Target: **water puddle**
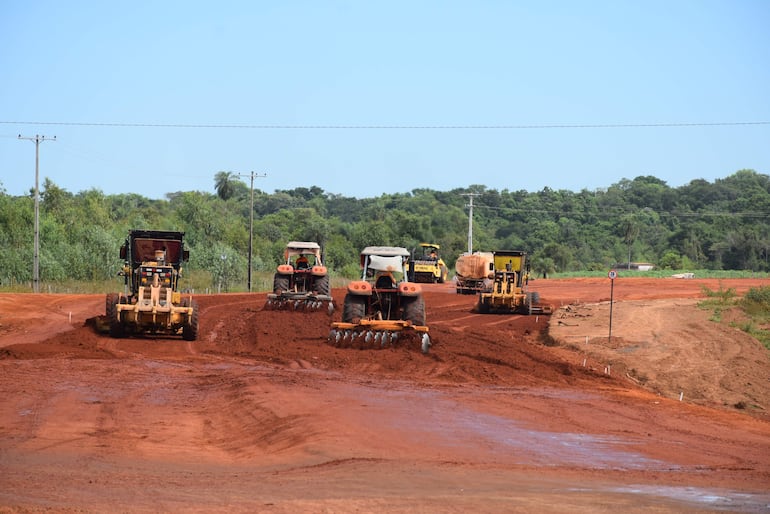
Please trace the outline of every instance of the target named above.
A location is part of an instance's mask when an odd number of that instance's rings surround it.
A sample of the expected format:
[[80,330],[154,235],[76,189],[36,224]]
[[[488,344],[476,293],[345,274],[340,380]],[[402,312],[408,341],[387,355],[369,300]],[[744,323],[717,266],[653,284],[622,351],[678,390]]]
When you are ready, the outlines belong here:
[[[371,421],[381,429],[395,430],[406,437],[436,448],[439,453],[442,447],[451,450],[451,455],[460,455],[465,452],[475,458],[491,452],[494,460],[545,467],[574,467],[607,471],[648,471],[675,472],[684,468],[676,464],[647,457],[633,450],[634,442],[616,436],[535,430],[516,420],[477,411],[447,397],[441,391],[379,390],[376,395],[364,391],[366,407],[373,407],[378,414]],[[597,490],[589,488],[583,491],[607,492],[665,498],[710,510],[750,512],[770,512],[770,495],[711,490],[689,487],[638,485]],[[537,391],[538,396],[549,395],[548,391]],[[555,395],[561,398],[563,391]]]
[[677,465],[650,458],[631,450],[632,443],[613,436],[543,431],[533,429],[515,420],[473,410],[434,391],[383,391],[375,397],[369,396],[366,403],[387,410],[390,414],[378,421],[403,432],[405,437],[429,437],[432,445],[449,447],[455,450],[472,451],[475,455],[491,451],[497,458],[517,464],[560,467],[565,466],[604,470],[677,470]]
[[678,487],[640,485],[636,486],[626,486],[610,489],[610,491],[625,494],[635,494],[654,497],[663,497],[692,504],[699,505],[712,510],[735,511],[745,513],[763,513],[770,512],[770,494],[757,494],[741,493],[733,491],[717,491],[691,487]]

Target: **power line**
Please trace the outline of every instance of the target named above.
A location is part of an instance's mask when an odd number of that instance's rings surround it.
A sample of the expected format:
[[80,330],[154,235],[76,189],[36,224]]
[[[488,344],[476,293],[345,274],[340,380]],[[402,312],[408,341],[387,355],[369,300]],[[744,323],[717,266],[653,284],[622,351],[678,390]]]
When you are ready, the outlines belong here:
[[31,125],[89,127],[157,128],[208,129],[231,129],[296,130],[517,130],[570,129],[609,129],[632,128],[681,128],[704,127],[755,126],[770,126],[770,121],[702,122],[667,122],[645,123],[613,123],[591,124],[587,123],[569,124],[514,124],[492,125],[432,125],[426,124],[412,125],[404,124],[386,125],[376,124],[372,125],[318,124],[297,125],[285,124],[240,124],[216,123],[212,124],[190,123],[140,123],[118,122],[67,122],[45,121],[0,121],[0,125]]

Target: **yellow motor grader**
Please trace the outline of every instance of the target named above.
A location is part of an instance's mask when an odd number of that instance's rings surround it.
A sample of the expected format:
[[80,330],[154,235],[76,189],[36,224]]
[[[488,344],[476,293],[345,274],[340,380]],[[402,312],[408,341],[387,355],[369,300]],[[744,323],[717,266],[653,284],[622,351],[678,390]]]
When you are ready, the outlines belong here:
[[421,352],[427,353],[431,344],[428,328],[425,324],[425,307],[420,285],[407,280],[407,263],[410,254],[407,249],[400,247],[372,246],[363,249],[361,255],[362,279],[350,282],[345,297],[341,322],[332,323],[328,343],[337,346],[353,344],[374,348],[396,344],[401,339],[415,334],[419,337]]
[[178,281],[182,271],[182,262],[188,260],[189,252],[184,249],[183,232],[147,230],[130,230],[128,237],[120,249],[120,256],[125,261],[123,269],[119,274],[125,277],[127,293],[111,293],[106,296],[106,319],[109,333],[113,337],[144,333],[170,335],[180,335],[186,340],[196,340],[198,333],[198,306],[191,296],[183,298],[178,288]]
[[551,305],[541,303],[539,293],[529,290],[528,286],[529,278],[529,265],[526,252],[522,251],[496,251],[492,253],[493,281],[491,287],[480,292],[474,311],[481,313],[551,314],[553,309]]
[[319,310],[325,307],[331,315],[335,306],[330,293],[330,285],[328,271],[321,261],[321,249],[318,243],[303,241],[292,241],[287,244],[284,253],[284,262],[278,266],[274,276],[273,293],[267,295],[265,309],[272,310],[286,309],[295,310]]

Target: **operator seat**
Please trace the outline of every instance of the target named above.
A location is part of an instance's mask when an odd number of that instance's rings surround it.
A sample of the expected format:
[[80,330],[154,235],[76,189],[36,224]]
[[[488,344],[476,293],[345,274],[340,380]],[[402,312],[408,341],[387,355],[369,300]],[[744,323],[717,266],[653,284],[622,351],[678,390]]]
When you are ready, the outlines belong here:
[[382,289],[395,288],[395,284],[392,278],[388,275],[380,275],[376,280],[375,284],[375,288]]

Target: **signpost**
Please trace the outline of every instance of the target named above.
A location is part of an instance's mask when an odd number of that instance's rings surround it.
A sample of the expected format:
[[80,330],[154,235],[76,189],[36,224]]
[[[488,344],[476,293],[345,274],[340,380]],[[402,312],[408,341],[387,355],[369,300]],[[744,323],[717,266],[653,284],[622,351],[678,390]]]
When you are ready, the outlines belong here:
[[617,277],[617,272],[614,270],[610,270],[608,273],[608,277],[611,281],[610,305],[609,320],[609,337],[608,342],[611,343],[612,323],[613,304],[614,286],[614,281]]

